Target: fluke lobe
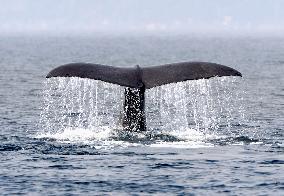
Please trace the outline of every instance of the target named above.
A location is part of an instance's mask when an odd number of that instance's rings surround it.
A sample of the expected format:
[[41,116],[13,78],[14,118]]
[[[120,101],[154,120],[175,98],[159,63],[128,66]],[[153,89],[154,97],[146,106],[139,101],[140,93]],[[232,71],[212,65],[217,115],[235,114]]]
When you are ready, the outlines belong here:
[[242,76],[242,74],[234,69],[220,64],[205,62],[182,62],[180,63],[175,63],[156,66],[142,67],[137,65],[133,68],[117,67],[105,65],[86,63],[73,63],[60,66],[54,69],[48,73],[47,78],[56,77],[74,77],[87,78],[125,86],[125,93],[123,117],[123,126],[126,131],[146,131],[145,104],[145,90],[162,85],[170,83],[174,83],[189,80],[207,79],[212,77],[231,76]]

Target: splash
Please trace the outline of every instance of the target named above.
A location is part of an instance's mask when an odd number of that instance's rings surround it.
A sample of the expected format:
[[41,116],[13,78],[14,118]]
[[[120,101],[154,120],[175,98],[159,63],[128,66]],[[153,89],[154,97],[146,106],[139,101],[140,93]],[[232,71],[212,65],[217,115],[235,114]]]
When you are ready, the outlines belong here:
[[232,133],[234,130],[232,126],[239,123],[245,119],[244,114],[245,113],[242,101],[243,92],[237,89],[241,81],[236,78],[224,77],[220,78],[217,78],[189,81],[166,85],[151,89],[146,94],[147,125],[154,130],[160,130],[160,129],[171,132],[175,130],[181,131],[193,129],[205,134],[211,134]]
[[[145,109],[148,129],[146,133],[124,133],[121,126],[124,97],[124,87],[99,81],[94,80],[70,77],[72,78],[52,78],[46,80],[44,90],[44,101],[42,109],[40,124],[42,132],[37,136],[52,138],[61,141],[75,142],[96,141],[120,141],[134,143],[149,140],[153,143],[147,145],[155,147],[169,146],[176,147],[209,147],[213,145],[207,141],[245,132],[243,130],[240,131],[238,126],[245,120],[244,109],[242,102],[242,91],[238,90],[241,80],[233,77],[225,77],[182,82],[169,84],[146,90],[145,97]],[[160,138],[172,138],[165,141]]]
[[124,88],[117,85],[114,85],[103,82],[88,79],[76,78],[53,78],[47,80],[45,84],[44,97],[44,102],[41,115],[41,120],[42,130],[45,132],[55,133],[63,131],[67,128],[72,129],[76,128],[94,130],[99,130],[105,127],[109,127],[113,129],[117,128],[120,124],[120,113],[123,107],[123,92]]
[[140,144],[123,141],[110,139],[115,135],[112,134],[114,134],[113,130],[107,127],[103,127],[99,130],[95,130],[79,128],[67,128],[64,130],[52,133],[50,132],[43,132],[37,135],[36,138],[39,139],[53,139],[59,142],[63,143],[72,144],[87,145],[91,148],[100,149],[124,148],[132,146],[137,146]]
[[95,130],[79,128],[67,128],[64,130],[60,132],[52,133],[48,132],[46,133],[42,133],[37,136],[37,138],[51,138],[62,141],[71,142],[91,141],[96,140],[106,140],[111,136],[112,130],[107,127],[103,128],[105,129],[97,130]]

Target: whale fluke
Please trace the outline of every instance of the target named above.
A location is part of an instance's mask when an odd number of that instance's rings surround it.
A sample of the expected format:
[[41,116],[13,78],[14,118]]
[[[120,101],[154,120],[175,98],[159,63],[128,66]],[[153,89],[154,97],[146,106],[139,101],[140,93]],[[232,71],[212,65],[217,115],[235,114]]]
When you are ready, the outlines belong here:
[[144,84],[147,89],[166,84],[180,82],[188,80],[208,79],[212,77],[231,76],[242,76],[240,72],[229,67],[222,65],[214,63],[204,62],[182,62],[180,63],[175,63],[158,66],[154,66],[142,68],[142,80]]
[[133,88],[138,86],[137,82],[139,77],[136,68],[123,68],[111,66],[97,64],[83,63],[70,63],[72,64],[68,64],[60,66],[54,69],[48,73],[47,78],[56,77],[75,77],[86,78],[103,81],[120,85],[128,87],[133,87]]
[[212,77],[231,76],[242,76],[241,73],[234,69],[226,66],[214,63],[204,62],[183,62],[181,63],[176,63],[156,66],[142,67],[136,66],[132,68],[118,67],[97,64],[83,63],[73,63],[60,66],[54,69],[46,76],[47,78],[54,77],[76,77],[94,79],[116,84],[128,87],[135,88],[139,88],[143,85],[147,89],[166,84],[179,82],[188,80],[207,79]]
[[56,77],[76,77],[93,79],[120,85],[125,87],[125,96],[124,103],[123,120],[122,124],[125,130],[132,131],[146,131],[145,104],[145,90],[162,85],[190,80],[207,79],[212,77],[231,76],[242,76],[242,74],[234,69],[220,64],[205,62],[182,62],[180,63],[176,63],[156,66],[142,67],[136,66],[132,68],[110,66],[97,64],[83,63],[73,63],[60,66],[54,69],[48,73],[47,78]]

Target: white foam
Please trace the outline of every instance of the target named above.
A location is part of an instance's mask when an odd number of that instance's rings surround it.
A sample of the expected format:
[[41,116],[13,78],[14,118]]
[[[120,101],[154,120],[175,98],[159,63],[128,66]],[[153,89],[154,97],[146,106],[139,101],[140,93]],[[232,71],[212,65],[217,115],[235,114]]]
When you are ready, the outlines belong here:
[[181,141],[179,142],[160,142],[153,144],[149,145],[150,147],[167,148],[201,148],[210,147],[214,147],[214,145],[209,143],[204,142],[192,141]]
[[111,139],[111,137],[115,134],[114,130],[109,128],[110,127],[100,127],[100,128],[93,130],[89,129],[77,128],[67,128],[62,131],[60,131],[53,133],[49,132],[43,133],[37,135],[36,138],[50,138],[62,143],[77,144],[83,144],[88,145],[91,147],[89,148],[104,149],[125,148],[132,146],[138,146],[141,144],[127,142],[125,141],[119,141]]
[[221,136],[216,135],[212,134],[205,133],[199,130],[192,129],[188,128],[187,128],[183,130],[175,130],[170,132],[170,134],[182,140],[191,141],[201,141],[209,139],[217,139],[221,137]]
[[106,127],[101,127],[101,128],[97,130],[93,130],[80,128],[67,128],[62,131],[61,131],[54,133],[49,132],[43,133],[40,134],[35,137],[39,138],[50,138],[55,139],[60,141],[64,141],[79,142],[91,140],[105,140],[110,137],[112,131],[110,128]]

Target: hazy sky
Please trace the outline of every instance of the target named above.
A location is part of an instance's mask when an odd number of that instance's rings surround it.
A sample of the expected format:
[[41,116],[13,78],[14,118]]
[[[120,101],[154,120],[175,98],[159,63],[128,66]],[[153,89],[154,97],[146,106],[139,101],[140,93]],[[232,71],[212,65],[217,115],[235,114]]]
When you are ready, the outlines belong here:
[[19,33],[49,33],[53,34],[84,33],[92,33],[96,32],[112,34],[129,33],[135,34],[140,33],[198,33],[247,34],[251,33],[284,35],[284,0],[0,0],[0,34]]

